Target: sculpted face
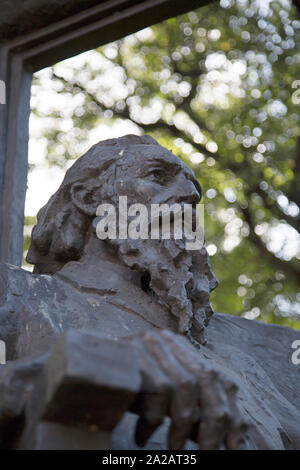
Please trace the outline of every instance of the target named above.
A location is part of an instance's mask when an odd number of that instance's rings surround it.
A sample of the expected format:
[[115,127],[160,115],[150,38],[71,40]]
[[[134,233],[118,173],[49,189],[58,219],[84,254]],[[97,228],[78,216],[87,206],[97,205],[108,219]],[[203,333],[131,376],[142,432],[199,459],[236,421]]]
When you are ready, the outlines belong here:
[[145,146],[141,145],[135,147],[134,152],[128,153],[117,167],[116,175],[115,188],[118,195],[128,195],[128,203],[159,204],[166,203],[170,205],[177,203],[183,203],[195,205],[200,201],[201,195],[201,188],[193,173],[185,164],[169,151],[160,146],[155,145],[151,146]]
[[[69,261],[79,260],[87,246],[93,246],[92,258],[101,263],[95,244],[87,244],[91,237],[97,239],[96,232],[93,228],[96,218],[96,211],[99,204],[110,203],[117,205],[119,196],[127,196],[128,205],[142,203],[149,209],[150,204],[193,204],[194,212],[201,195],[201,188],[192,171],[178,158],[150,137],[126,136],[121,138],[102,142],[93,147],[68,170],[62,185],[38,214],[38,223],[32,234],[32,241],[27,260],[35,265],[35,272],[53,274]],[[184,240],[172,238],[168,240],[167,239],[108,239],[104,242],[114,247],[117,255],[124,265],[141,273],[144,289],[156,297],[157,301],[165,305],[178,320],[178,331],[191,336],[197,336],[198,342],[204,342],[204,329],[213,313],[209,300],[209,292],[217,286],[216,278],[212,273],[206,249],[191,252],[186,249]]]

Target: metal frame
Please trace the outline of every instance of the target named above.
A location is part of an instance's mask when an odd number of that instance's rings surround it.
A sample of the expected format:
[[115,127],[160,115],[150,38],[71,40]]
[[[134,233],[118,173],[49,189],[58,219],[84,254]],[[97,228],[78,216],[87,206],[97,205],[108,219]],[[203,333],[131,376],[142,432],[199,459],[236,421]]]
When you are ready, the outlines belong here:
[[208,0],[148,0],[144,1],[130,0],[110,0],[63,19],[57,19],[41,29],[34,31],[34,19],[38,13],[38,9],[32,13],[33,31],[8,41],[0,37],[0,79],[6,83],[6,105],[0,104],[0,260],[16,265],[21,265],[22,259],[24,209],[27,181],[28,153],[28,125],[30,109],[30,93],[32,74],[36,71],[62,60],[120,38],[163,20],[199,7],[209,2]]

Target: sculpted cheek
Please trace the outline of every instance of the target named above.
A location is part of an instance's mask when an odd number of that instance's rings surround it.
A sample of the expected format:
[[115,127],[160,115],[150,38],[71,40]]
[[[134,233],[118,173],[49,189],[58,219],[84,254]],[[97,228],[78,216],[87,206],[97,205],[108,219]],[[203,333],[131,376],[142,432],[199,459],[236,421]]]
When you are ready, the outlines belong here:
[[158,186],[153,183],[141,180],[135,180],[134,185],[133,183],[132,194],[136,195],[137,202],[148,202],[148,201],[153,199],[154,196],[157,191],[157,187]]
[[132,181],[125,179],[119,179],[116,183],[115,185],[117,194],[120,196],[130,196],[134,194],[135,193],[135,189],[133,184]]
[[153,183],[138,179],[131,179],[129,180],[125,179],[121,179],[116,182],[115,186],[116,190],[117,196],[126,196],[129,198],[128,201],[129,204],[140,203],[146,203],[152,200],[157,192],[157,186]]

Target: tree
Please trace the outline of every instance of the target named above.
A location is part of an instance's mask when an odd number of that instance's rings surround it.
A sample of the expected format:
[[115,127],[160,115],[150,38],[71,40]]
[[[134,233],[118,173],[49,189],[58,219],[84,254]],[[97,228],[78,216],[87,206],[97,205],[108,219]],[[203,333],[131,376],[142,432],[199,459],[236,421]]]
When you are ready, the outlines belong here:
[[[300,77],[300,23],[295,7],[287,3],[273,2],[266,6],[261,2],[243,0],[221,0],[220,6],[213,4],[154,26],[116,42],[83,55],[77,60],[66,61],[36,75],[33,87],[33,114],[49,122],[43,135],[47,140],[47,159],[50,164],[64,167],[84,150],[83,143],[93,128],[103,122],[110,125],[125,120],[135,124],[135,131],[152,135],[192,167],[203,188],[203,202],[206,208],[205,233],[213,268],[221,282],[212,300],[216,310],[298,327],[300,315],[298,285],[300,272],[299,259],[300,193],[299,189],[300,157],[299,105],[296,98],[295,80]],[[57,103],[44,110],[38,98],[47,86],[69,103],[68,109]]]

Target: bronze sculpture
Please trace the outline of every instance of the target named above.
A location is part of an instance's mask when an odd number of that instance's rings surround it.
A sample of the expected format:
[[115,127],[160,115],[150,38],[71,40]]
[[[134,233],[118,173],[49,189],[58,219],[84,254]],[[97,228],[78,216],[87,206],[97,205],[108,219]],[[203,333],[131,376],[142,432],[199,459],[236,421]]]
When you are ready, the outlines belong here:
[[[101,203],[116,203],[117,196],[126,194],[129,200],[147,205],[154,203],[191,203],[194,208],[201,198],[201,189],[191,170],[169,151],[158,145],[153,138],[129,136],[101,142],[93,147],[68,170],[61,186],[39,213],[27,259],[35,266],[33,274],[6,264],[0,264],[0,338],[6,342],[8,363],[0,369],[0,435],[3,447],[37,448],[32,437],[41,419],[76,427],[96,427],[101,423],[112,430],[128,408],[139,415],[135,433],[137,443],[142,447],[169,414],[171,423],[168,430],[168,448],[182,449],[189,437],[202,449],[237,448],[300,448],[300,417],[297,372],[290,359],[292,341],[298,337],[294,330],[220,314],[213,315],[208,293],[217,286],[205,248],[190,253],[180,240],[98,240],[95,230],[97,206]],[[103,418],[103,409],[97,418],[97,387],[102,380],[115,398],[110,399],[116,414]],[[112,361],[106,379],[92,379],[97,373],[97,360],[115,355],[119,362]],[[91,416],[80,412],[78,402],[84,407],[85,392],[93,405],[88,408]],[[69,405],[68,397],[75,389],[80,397]],[[99,409],[110,401],[103,391],[103,404],[99,399]],[[117,449],[121,440],[117,432],[113,439]],[[128,380],[122,375],[121,362],[127,369]],[[119,376],[123,386],[114,384]],[[82,354],[75,353],[82,347]]]

